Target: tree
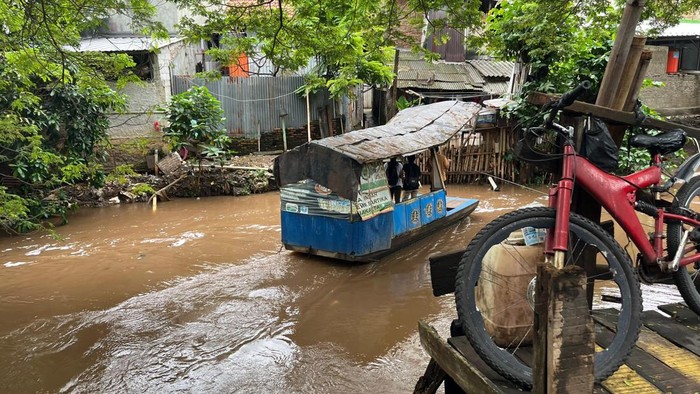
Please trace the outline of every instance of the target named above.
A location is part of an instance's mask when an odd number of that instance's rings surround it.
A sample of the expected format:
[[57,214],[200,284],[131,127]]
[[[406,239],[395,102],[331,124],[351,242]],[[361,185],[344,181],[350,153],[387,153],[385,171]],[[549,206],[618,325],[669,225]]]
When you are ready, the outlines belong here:
[[[279,0],[243,1],[213,0],[205,4],[194,0],[174,0],[179,4],[193,9],[195,17],[183,20],[181,24],[185,32],[193,39],[209,39],[216,34],[221,34],[221,47],[211,49],[207,52],[225,65],[245,52],[254,62],[271,64],[273,75],[301,70],[311,64],[315,66],[307,79],[307,87],[312,90],[324,87],[335,97],[350,93],[352,88],[361,84],[386,85],[393,81],[393,72],[389,64],[393,56],[396,43],[402,41],[420,51],[420,43],[401,30],[401,23],[410,23],[422,30],[425,18],[430,10],[445,9],[449,11],[448,19],[432,21],[428,28],[430,32],[448,25],[457,29],[471,28],[481,23],[481,1],[447,0]],[[207,22],[200,24],[194,20],[199,15]]]
[[135,65],[129,56],[77,52],[82,33],[99,30],[108,16],[120,13],[131,17],[134,28],[162,37],[165,31],[158,23],[149,22],[156,9],[145,0],[70,0],[43,0],[31,1],[9,0],[0,3],[0,46],[4,49],[0,55],[0,179],[13,179],[9,184],[0,184],[0,227],[10,232],[35,230],[42,227],[46,220],[54,216],[65,218],[70,202],[63,197],[62,187],[80,181],[100,182],[102,175],[95,163],[100,147],[106,140],[107,112],[123,108],[124,99],[108,87],[107,80],[117,80],[119,85],[136,78],[128,70]]
[[219,102],[208,90],[205,86],[194,86],[187,91],[173,96],[167,110],[169,125],[164,129],[166,141],[176,150],[185,148],[196,157],[201,166],[202,159],[212,159],[223,158],[226,154],[225,147],[230,140],[223,125],[225,118],[222,116],[224,112]]
[[[597,92],[608,61],[608,57],[621,17],[624,1],[618,1],[614,4],[606,0],[574,1],[548,0],[504,0],[486,17],[485,34],[474,41],[482,45],[499,58],[527,64],[530,68],[530,78],[524,86],[513,113],[526,125],[528,121],[537,124],[542,120],[534,116],[535,109],[527,105],[524,99],[530,91],[563,92],[577,85],[584,80],[592,81],[593,87],[588,91],[589,98]],[[653,34],[668,26],[677,24],[682,16],[690,11],[700,9],[700,0],[682,0],[671,2],[656,0],[647,0],[642,18],[653,28],[648,34]]]
[[[594,82],[594,92],[601,79],[607,62],[607,56],[620,20],[624,0],[613,2],[606,0],[572,1],[550,0],[504,0],[490,12],[486,20],[484,35],[474,40],[476,44],[482,45],[499,58],[528,64],[531,68],[529,84],[524,91],[535,89],[546,92],[563,91],[578,84],[583,78]],[[643,17],[653,28],[649,34],[658,33],[661,29],[678,23],[684,14],[700,8],[700,0],[681,0],[670,2],[659,0],[647,0]]]

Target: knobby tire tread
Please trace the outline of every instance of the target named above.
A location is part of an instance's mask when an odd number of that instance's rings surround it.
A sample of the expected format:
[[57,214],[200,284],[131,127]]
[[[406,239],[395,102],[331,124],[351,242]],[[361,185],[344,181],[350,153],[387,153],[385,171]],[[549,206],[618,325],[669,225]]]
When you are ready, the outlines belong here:
[[[673,273],[673,278],[679,292],[690,309],[700,316],[700,297],[699,290],[687,271],[686,267],[680,267],[677,271]],[[700,176],[696,176],[689,181],[682,185],[677,194],[675,201],[678,206],[688,208],[689,203],[688,199],[694,196],[700,197]],[[669,257],[673,257],[680,243],[682,225],[678,223],[669,223],[667,232]]]
[[[460,261],[456,277],[455,297],[459,320],[462,325],[468,340],[482,359],[495,371],[517,385],[528,390],[532,388],[532,372],[528,373],[522,365],[517,365],[517,375],[511,372],[498,361],[498,356],[492,356],[487,348],[469,328],[463,319],[470,315],[465,298],[465,292],[471,291],[466,284],[469,278],[473,256],[489,238],[495,236],[509,224],[524,220],[541,218],[548,220],[555,217],[555,212],[554,208],[538,207],[517,210],[501,216],[486,225],[476,234],[467,247]],[[595,382],[601,382],[614,373],[627,358],[636,344],[640,332],[642,307],[640,281],[636,271],[632,269],[631,261],[628,255],[609,233],[593,222],[577,214],[572,213],[569,220],[599,239],[603,239],[605,244],[610,247],[622,267],[632,300],[630,320],[630,330],[635,331],[627,333],[621,351],[614,355],[603,372],[599,368],[595,368]]]

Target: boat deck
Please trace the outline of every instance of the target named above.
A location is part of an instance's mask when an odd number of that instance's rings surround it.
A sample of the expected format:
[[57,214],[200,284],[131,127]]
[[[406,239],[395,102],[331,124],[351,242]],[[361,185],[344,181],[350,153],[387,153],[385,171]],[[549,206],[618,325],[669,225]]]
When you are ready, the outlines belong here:
[[[658,307],[661,312],[654,310],[645,311],[642,316],[643,326],[637,343],[626,363],[616,373],[600,384],[596,385],[594,392],[599,393],[697,393],[700,389],[700,317],[687,308],[684,304],[671,304]],[[420,321],[419,331],[423,345],[431,356],[444,370],[448,371],[447,363],[460,366],[460,377],[447,375],[446,393],[457,393],[462,392],[455,381],[468,384],[471,390],[483,393],[519,393],[523,392],[487,366],[474,351],[465,336],[459,335],[451,337],[446,340],[441,338],[433,328]],[[605,346],[610,339],[615,328],[614,309],[607,309],[594,312],[596,342],[600,346]],[[527,357],[528,349],[524,349],[521,357]],[[418,384],[426,383],[427,373]]]

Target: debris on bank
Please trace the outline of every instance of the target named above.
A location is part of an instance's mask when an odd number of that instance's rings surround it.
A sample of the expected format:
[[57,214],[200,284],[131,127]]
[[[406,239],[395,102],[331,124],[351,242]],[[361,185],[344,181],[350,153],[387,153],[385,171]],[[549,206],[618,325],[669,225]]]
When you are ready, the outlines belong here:
[[276,190],[272,168],[275,156],[252,155],[235,157],[225,163],[203,162],[201,168],[197,162],[180,160],[179,155],[175,154],[159,161],[157,174],[141,174],[121,176],[116,179],[110,176],[103,186],[98,188],[86,184],[76,185],[67,191],[68,197],[77,206],[97,207],[123,203],[148,202],[156,191],[160,201],[176,197],[199,197],[228,195],[233,196],[240,196]]

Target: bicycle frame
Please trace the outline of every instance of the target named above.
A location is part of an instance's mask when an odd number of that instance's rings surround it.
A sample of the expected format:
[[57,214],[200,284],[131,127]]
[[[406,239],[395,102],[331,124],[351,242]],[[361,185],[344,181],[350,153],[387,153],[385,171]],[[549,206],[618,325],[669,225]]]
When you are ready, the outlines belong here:
[[[606,209],[638,248],[645,264],[658,264],[662,261],[667,261],[667,256],[663,252],[664,224],[669,221],[680,221],[695,227],[700,225],[700,221],[685,216],[667,212],[664,208],[657,207],[654,215],[655,225],[652,243],[648,238],[637,215],[635,208],[636,200],[636,191],[654,185],[661,185],[661,155],[655,155],[652,165],[642,170],[624,177],[613,176],[598,168],[585,158],[576,154],[571,143],[565,143],[562,161],[562,175],[556,186],[551,188],[549,194],[549,206],[556,208],[555,230],[548,233],[545,246],[546,254],[554,256],[554,266],[563,267],[564,256],[568,248],[569,219],[574,181],[585,190],[602,206]],[[684,266],[700,260],[700,252],[678,261],[678,266]]]

